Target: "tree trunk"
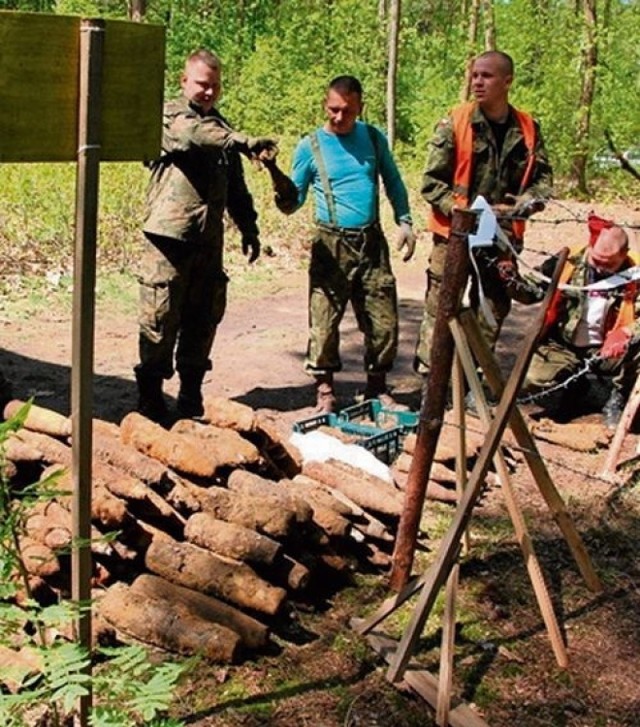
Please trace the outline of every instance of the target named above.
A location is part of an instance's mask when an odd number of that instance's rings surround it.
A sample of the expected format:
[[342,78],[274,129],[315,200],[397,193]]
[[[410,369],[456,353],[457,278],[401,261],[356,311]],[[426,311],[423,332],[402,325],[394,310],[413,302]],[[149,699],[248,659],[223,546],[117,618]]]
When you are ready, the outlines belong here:
[[477,39],[479,14],[480,4],[480,0],[471,0],[471,4],[467,40],[467,58],[465,75],[460,95],[460,99],[463,103],[469,100],[471,91],[471,75],[473,59],[475,55],[475,47]]
[[484,23],[485,51],[496,50],[496,34],[494,9],[492,0],[482,0]]
[[582,56],[582,84],[579,102],[576,130],[575,145],[576,152],[573,159],[573,175],[578,191],[584,194],[588,193],[586,172],[590,131],[591,113],[595,93],[598,58],[596,0],[584,0],[583,8],[584,14],[584,44]]
[[129,20],[136,22],[143,22],[145,18],[146,12],[146,0],[128,0],[128,14]]
[[401,0],[390,0],[390,7],[388,43],[387,97],[387,133],[389,145],[392,149],[395,142],[396,116],[396,88],[399,27],[401,11]]

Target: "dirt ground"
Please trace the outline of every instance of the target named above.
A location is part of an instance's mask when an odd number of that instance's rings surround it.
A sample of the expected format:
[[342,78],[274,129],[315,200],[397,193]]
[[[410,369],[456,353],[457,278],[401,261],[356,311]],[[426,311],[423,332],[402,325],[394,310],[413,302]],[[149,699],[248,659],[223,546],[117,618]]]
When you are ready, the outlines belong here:
[[[585,587],[559,530],[520,457],[513,479],[537,546],[569,654],[569,669],[558,669],[537,607],[529,592],[524,565],[507,520],[500,490],[490,489],[473,516],[483,523],[462,568],[462,581],[468,583],[461,597],[483,628],[459,634],[454,691],[496,727],[559,725],[570,727],[640,725],[640,697],[636,676],[640,671],[640,567],[636,552],[640,523],[639,488],[622,478],[613,484],[598,477],[606,456],[606,446],[585,453],[541,441],[541,451],[603,581],[604,591],[595,595]],[[300,607],[296,623],[280,636],[278,654],[269,654],[237,667],[203,669],[181,696],[176,713],[190,725],[255,725],[332,727],[433,725],[432,712],[419,698],[386,683],[384,663],[348,627],[349,618],[374,608],[389,593],[383,576],[328,593],[322,611]],[[255,408],[277,409],[290,422],[309,416],[313,397],[311,381],[301,370],[306,344],[306,276],[299,266],[285,271],[265,294],[252,298],[233,280],[228,309],[214,346],[214,367],[205,380],[205,393],[232,397]],[[0,318],[0,367],[14,384],[18,397],[34,396],[37,404],[69,413],[71,325],[70,314],[51,308],[28,319]],[[116,312],[101,304],[96,319],[94,416],[117,422],[136,405],[132,370],[137,354],[136,316]],[[396,260],[401,318],[400,352],[390,382],[398,399],[418,409],[421,381],[410,369],[421,315],[428,235],[422,234],[417,258],[406,265]],[[586,226],[571,219],[584,217],[592,205],[574,203],[568,208],[552,205],[529,231],[527,260],[537,264],[540,252],[586,241]],[[361,337],[349,312],[342,326],[343,370],[336,379],[340,406],[349,405],[363,385]],[[504,371],[509,372],[534,310],[515,306],[496,351]],[[428,503],[423,524],[434,554],[451,507]],[[598,426],[600,399],[580,401],[577,422]],[[623,206],[596,206],[597,211],[637,225],[640,211]],[[437,642],[427,638],[420,654],[437,671],[432,653]],[[623,459],[635,454],[636,434],[626,439]],[[171,380],[165,390],[174,398],[177,383]],[[257,264],[272,265],[268,257]]]

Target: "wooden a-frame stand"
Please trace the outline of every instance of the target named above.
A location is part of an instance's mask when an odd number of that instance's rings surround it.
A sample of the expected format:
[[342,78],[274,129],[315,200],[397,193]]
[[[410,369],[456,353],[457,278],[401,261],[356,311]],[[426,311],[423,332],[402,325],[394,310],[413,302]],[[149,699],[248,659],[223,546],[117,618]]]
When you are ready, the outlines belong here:
[[[455,727],[486,727],[487,723],[463,702],[451,708],[451,693],[455,623],[455,606],[459,568],[457,561],[474,508],[484,488],[486,476],[491,462],[495,463],[507,507],[557,663],[562,667],[568,666],[566,649],[548,590],[521,510],[516,499],[505,461],[499,449],[502,434],[508,424],[522,451],[536,484],[562,532],[588,587],[596,593],[602,590],[601,584],[582,541],[549,474],[526,423],[515,402],[545,320],[547,308],[557,287],[559,273],[566,257],[564,251],[534,326],[524,342],[506,385],[495,358],[485,342],[474,315],[468,310],[447,319],[455,351],[453,387],[454,403],[460,434],[456,467],[459,492],[459,502],[451,526],[443,539],[435,560],[423,574],[413,579],[396,595],[388,599],[369,618],[352,620],[353,629],[366,636],[370,644],[389,663],[388,678],[393,683],[404,681],[436,710],[436,722],[441,727],[449,724]],[[443,621],[439,679],[410,661],[440,589],[447,583]],[[486,438],[467,484],[465,467],[463,387],[461,369],[474,395],[480,417],[487,428]],[[415,594],[419,594],[411,619],[399,642],[373,629]],[[477,371],[476,361],[499,403],[492,419]],[[436,446],[430,441],[431,455]]]

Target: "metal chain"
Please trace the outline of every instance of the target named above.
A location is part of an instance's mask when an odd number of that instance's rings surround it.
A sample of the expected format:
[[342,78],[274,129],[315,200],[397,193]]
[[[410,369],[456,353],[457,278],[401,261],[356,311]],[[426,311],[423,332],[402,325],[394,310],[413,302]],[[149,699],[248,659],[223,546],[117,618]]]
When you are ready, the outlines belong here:
[[570,384],[578,380],[583,376],[589,373],[592,369],[595,362],[601,358],[598,356],[592,356],[585,360],[582,368],[561,382],[545,389],[539,392],[532,393],[525,396],[518,397],[517,404],[529,404],[545,398],[549,395],[559,391],[568,389]]

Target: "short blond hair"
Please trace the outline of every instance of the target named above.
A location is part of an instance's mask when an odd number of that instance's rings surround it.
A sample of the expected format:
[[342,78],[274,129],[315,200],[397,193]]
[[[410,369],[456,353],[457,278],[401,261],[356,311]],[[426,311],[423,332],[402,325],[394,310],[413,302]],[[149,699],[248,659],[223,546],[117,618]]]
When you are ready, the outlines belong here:
[[186,59],[185,64],[185,68],[193,62],[199,61],[205,64],[213,70],[221,70],[221,66],[222,66],[220,58],[214,53],[206,49],[198,49],[190,54]]

